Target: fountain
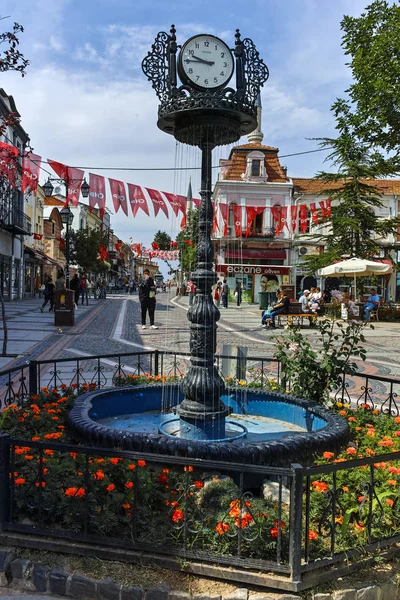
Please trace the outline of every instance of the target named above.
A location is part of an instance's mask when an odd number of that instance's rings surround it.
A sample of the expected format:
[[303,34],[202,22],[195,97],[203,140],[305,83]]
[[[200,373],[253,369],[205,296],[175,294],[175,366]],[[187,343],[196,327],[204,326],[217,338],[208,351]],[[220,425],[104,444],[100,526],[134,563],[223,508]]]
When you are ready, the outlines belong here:
[[[268,71],[251,39],[241,39],[239,29],[235,35],[235,46],[232,50],[220,39],[212,35],[195,35],[182,45],[179,55],[175,28],[172,24],[170,33],[160,32],[142,66],[160,101],[157,126],[180,142],[200,148],[202,157],[199,226],[199,240],[196,252],[197,269],[190,275],[198,291],[188,313],[190,324],[190,364],[181,386],[169,386],[168,414],[161,412],[163,387],[157,386],[91,392],[78,398],[70,415],[72,425],[83,438],[91,442],[161,454],[165,453],[198,458],[203,457],[266,464],[285,464],[302,459],[309,463],[315,451],[336,450],[347,440],[348,427],[345,422],[309,401],[288,395],[257,392],[248,393],[245,403],[236,390],[227,390],[215,364],[217,322],[221,316],[212,299],[211,289],[217,280],[213,267],[211,232],[213,219],[212,192],[212,151],[216,146],[234,143],[257,128],[257,100],[262,86],[269,77]],[[227,86],[235,70],[236,89]],[[182,84],[178,86],[178,73]],[[117,420],[119,428],[112,426]]]

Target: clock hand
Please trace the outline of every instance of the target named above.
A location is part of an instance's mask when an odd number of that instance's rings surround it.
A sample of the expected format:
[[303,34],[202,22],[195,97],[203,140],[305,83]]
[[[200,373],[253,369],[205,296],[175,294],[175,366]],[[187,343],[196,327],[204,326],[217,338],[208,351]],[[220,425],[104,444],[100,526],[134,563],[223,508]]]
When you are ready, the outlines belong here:
[[215,64],[215,60],[214,62],[210,61],[208,61],[195,55],[192,55],[192,57],[198,61],[199,61],[208,65],[210,65],[210,66]]

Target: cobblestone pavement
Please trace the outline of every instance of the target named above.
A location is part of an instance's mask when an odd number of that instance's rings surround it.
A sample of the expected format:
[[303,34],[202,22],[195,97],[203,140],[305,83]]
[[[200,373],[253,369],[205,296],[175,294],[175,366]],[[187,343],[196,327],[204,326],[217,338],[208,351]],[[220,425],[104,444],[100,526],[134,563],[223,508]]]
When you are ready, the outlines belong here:
[[[110,296],[105,300],[93,300],[88,307],[79,306],[75,327],[61,329],[54,327],[53,314],[40,312],[40,299],[6,304],[10,339],[16,343],[23,342],[22,353],[15,359],[8,359],[7,368],[34,359],[79,358],[82,377],[88,382],[98,375],[100,362],[87,360],[88,355],[118,354],[143,351],[147,349],[176,350],[186,354],[180,361],[179,366],[183,369],[187,363],[189,343],[189,323],[187,319],[188,297],[174,297],[172,293],[160,293],[157,297],[156,322],[158,330],[142,329],[140,321],[140,306],[137,295]],[[239,308],[232,303],[227,309],[221,308],[221,319],[218,324],[218,343],[217,352],[221,353],[224,344],[247,346],[249,356],[272,357],[275,348],[274,338],[281,330],[270,331],[260,328],[260,312],[257,305],[243,305]],[[367,329],[365,334],[368,353],[366,362],[359,365],[360,371],[371,374],[400,376],[400,323],[376,323],[373,329]],[[101,376],[109,380],[115,371],[116,360],[110,356],[110,360],[101,360]],[[137,358],[123,358],[126,372],[137,372]],[[63,365],[59,375],[76,377],[73,366]],[[140,370],[145,372],[150,366],[149,359],[145,357],[141,359]],[[51,367],[44,370],[41,385],[50,381]],[[318,331],[304,327],[304,333],[312,339],[318,335]]]

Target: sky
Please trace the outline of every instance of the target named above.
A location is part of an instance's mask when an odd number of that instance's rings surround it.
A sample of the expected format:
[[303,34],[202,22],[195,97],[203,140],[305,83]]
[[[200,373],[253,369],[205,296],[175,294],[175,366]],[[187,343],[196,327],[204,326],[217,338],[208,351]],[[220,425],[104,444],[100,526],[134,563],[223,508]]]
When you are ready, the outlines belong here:
[[[334,136],[335,130],[330,107],[337,97],[343,97],[350,82],[350,74],[341,46],[340,22],[344,14],[358,16],[368,4],[367,0],[206,0],[200,2],[177,0],[18,0],[1,0],[0,17],[11,16],[1,21],[2,31],[11,29],[14,20],[26,28],[20,38],[20,49],[30,61],[26,77],[11,72],[0,75],[0,86],[13,96],[21,116],[21,122],[30,137],[35,153],[71,166],[89,167],[86,171],[169,192],[185,194],[191,177],[194,195],[198,196],[199,172],[199,151],[176,143],[173,137],[157,129],[157,97],[141,70],[141,63],[159,31],[169,31],[171,23],[175,23],[179,45],[197,32],[218,35],[232,47],[236,28],[240,28],[243,37],[251,37],[269,69],[270,76],[262,91],[264,144],[279,147],[281,156],[316,149],[318,143],[308,138]],[[111,226],[120,238],[149,245],[158,229],[166,231],[173,237],[179,232],[179,219],[171,213],[169,221],[162,215],[147,217],[140,210],[136,218],[114,213],[110,194],[106,203],[111,212]],[[322,152],[280,159],[287,166],[289,176],[311,177],[320,170],[329,168]],[[213,165],[229,155],[229,147],[215,149]],[[116,168],[138,169],[116,172]],[[170,171],[153,170],[162,167]],[[186,170],[175,171],[176,166]]]

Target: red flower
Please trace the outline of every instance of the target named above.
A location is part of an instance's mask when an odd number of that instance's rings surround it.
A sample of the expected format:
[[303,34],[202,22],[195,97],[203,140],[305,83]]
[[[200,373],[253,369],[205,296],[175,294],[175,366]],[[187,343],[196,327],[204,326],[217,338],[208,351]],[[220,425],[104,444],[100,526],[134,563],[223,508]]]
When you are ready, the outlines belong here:
[[357,452],[356,448],[352,447],[348,447],[350,448],[347,448],[346,452],[351,455],[355,455]]
[[109,461],[111,464],[116,465],[121,461],[122,461],[122,458],[110,458]]
[[127,489],[132,489],[134,485],[133,482],[129,481],[130,482],[127,482],[124,484]]
[[37,482],[35,484],[36,487],[44,487],[46,486],[46,482],[42,481],[41,483]]
[[313,486],[315,490],[322,493],[328,490],[328,486],[325,482],[315,481],[313,482],[312,483],[312,487]]
[[308,536],[309,540],[314,540],[318,538],[319,536],[317,532],[313,530],[309,530]]
[[194,481],[194,486],[195,484],[196,488],[201,489],[204,487],[204,483],[202,482],[203,481],[198,480]]
[[144,460],[138,460],[137,463],[139,467],[145,467],[146,465],[146,461]]
[[85,490],[82,488],[70,487],[65,490],[65,495],[69,497],[83,497],[85,494]]
[[215,530],[219,535],[223,535],[229,530],[229,526],[228,524],[221,521],[216,524]]
[[95,480],[99,480],[99,481],[104,479],[105,477],[104,473],[100,470],[97,470],[93,476]]
[[328,460],[329,460],[334,457],[334,453],[332,452],[325,451],[323,454],[323,458],[327,459]]
[[21,477],[18,478],[14,480],[15,485],[21,485],[25,484],[26,481],[25,478]]
[[109,484],[106,488],[107,491],[109,492],[114,491],[116,487],[115,484]]
[[278,529],[277,527],[273,527],[272,529],[271,527],[269,534],[270,532],[271,537],[276,538],[278,538],[278,533],[279,535]]
[[159,478],[158,479],[159,483],[161,484],[165,484],[167,481],[167,475],[165,474],[160,474]]
[[180,509],[176,509],[172,515],[171,519],[174,523],[178,523],[184,519],[184,514]]

